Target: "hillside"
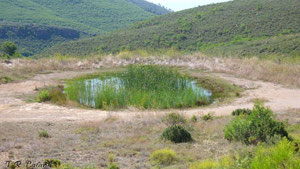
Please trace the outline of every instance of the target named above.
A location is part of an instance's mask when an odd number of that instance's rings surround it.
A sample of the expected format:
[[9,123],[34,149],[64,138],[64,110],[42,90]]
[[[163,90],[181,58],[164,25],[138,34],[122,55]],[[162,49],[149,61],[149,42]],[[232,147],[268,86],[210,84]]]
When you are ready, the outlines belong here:
[[[234,1],[204,6],[169,14],[133,24],[128,28],[117,31],[104,36],[99,36],[71,42],[56,46],[49,50],[47,54],[58,53],[81,56],[100,52],[109,53],[116,53],[123,50],[130,50],[143,49],[154,50],[168,48],[173,48],[184,51],[197,51],[195,50],[207,51],[211,53],[212,49],[222,48],[239,50],[243,51],[245,49],[235,47],[243,44],[246,46],[254,43],[258,46],[270,48],[278,46],[277,43],[281,46],[287,46],[292,42],[294,47],[289,50],[280,50],[262,49],[259,54],[266,54],[271,53],[287,55],[291,53],[295,55],[300,55],[299,43],[300,23],[300,1],[296,0],[289,0],[285,1],[277,0],[236,0]],[[255,54],[256,50],[254,47],[253,50],[245,52],[248,55]],[[293,42],[287,40],[293,36]],[[263,43],[267,40],[269,43]]]
[[[82,36],[65,37],[55,34],[59,29],[62,33],[66,28],[72,32],[75,31],[81,35],[90,36],[101,34],[125,27],[134,22],[143,20],[162,14],[168,13],[170,11],[164,8],[142,0],[69,0],[57,0],[53,1],[45,0],[16,0],[12,1],[8,0],[2,0],[0,3],[0,32],[3,32],[0,38],[0,42],[7,40],[15,41],[21,48],[24,48],[32,53],[38,52],[47,47],[51,46],[55,43],[82,38]],[[52,37],[46,41],[37,37],[33,34],[39,34],[40,30],[46,31],[47,36]],[[25,29],[30,31],[25,36],[17,36]],[[30,27],[33,29],[28,29]]]

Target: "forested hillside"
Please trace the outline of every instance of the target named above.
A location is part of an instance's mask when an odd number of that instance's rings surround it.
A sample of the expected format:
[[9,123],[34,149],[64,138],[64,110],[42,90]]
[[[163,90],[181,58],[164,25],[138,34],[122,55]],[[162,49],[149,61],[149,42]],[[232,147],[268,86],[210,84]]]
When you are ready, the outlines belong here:
[[[257,54],[257,48],[259,48],[259,54],[270,53],[289,55],[300,55],[300,42],[299,38],[300,28],[300,0],[235,0],[235,1],[199,7],[192,9],[169,14],[144,21],[138,22],[125,29],[119,30],[104,36],[99,36],[63,44],[54,47],[46,54],[60,53],[74,55],[89,55],[92,53],[116,53],[125,50],[145,49],[150,50],[173,48],[184,51],[195,51],[199,50],[212,52],[213,49],[234,49],[240,53],[244,50],[241,45],[247,46],[255,45],[261,47],[253,47],[249,50],[244,51],[244,55]],[[287,46],[290,46],[291,43],[294,48],[283,49]],[[290,37],[294,40],[289,41]]]
[[[50,0],[0,0],[0,28],[1,34],[0,41],[10,40],[15,42],[22,48],[32,53],[35,53],[58,42],[66,41],[81,38],[81,36],[64,37],[57,34],[58,30],[65,32],[64,30],[68,29],[87,36],[92,36],[101,34],[125,27],[137,21],[143,20],[162,14],[168,13],[170,11],[164,8],[142,0]],[[47,34],[50,38],[46,42],[44,38],[41,39],[33,34],[38,34],[41,30]],[[24,36],[18,36],[21,32],[25,33],[24,28],[30,31]],[[32,26],[32,29],[27,29]]]

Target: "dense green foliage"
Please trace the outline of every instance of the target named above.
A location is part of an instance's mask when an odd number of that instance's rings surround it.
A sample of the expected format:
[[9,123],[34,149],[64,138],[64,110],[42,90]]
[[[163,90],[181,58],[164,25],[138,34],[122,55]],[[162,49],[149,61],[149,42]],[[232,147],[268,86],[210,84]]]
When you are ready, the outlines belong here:
[[167,148],[163,149],[162,149],[154,151],[150,156],[150,161],[155,165],[162,165],[166,166],[171,164],[177,160],[177,155],[175,151]]
[[16,43],[15,45],[13,42],[7,41],[3,43],[2,42],[1,49],[5,54],[6,54],[10,56],[13,56],[15,53],[17,49]]
[[9,40],[17,43],[20,48],[20,52],[28,56],[40,52],[44,49],[61,42],[73,40],[87,36],[101,34],[125,27],[132,23],[170,12],[169,10],[143,0],[66,0],[13,0],[2,0],[0,3],[0,45],[4,40]]
[[192,141],[192,137],[190,133],[182,126],[178,125],[172,125],[165,129],[161,136],[162,139],[172,141],[170,142],[177,143],[183,143]]
[[269,142],[272,138],[277,136],[282,137],[288,137],[288,134],[283,123],[275,120],[274,119],[272,110],[269,109],[260,104],[255,104],[251,114],[247,115],[242,114],[234,119],[226,126],[225,131],[225,139],[232,141],[240,141],[246,144],[256,144],[259,142]]
[[[300,16],[300,1],[296,0],[281,1],[281,0],[237,0],[229,2],[204,6],[192,9],[165,15],[148,20],[135,23],[131,27],[124,29],[105,35],[62,44],[51,49],[45,54],[52,54],[58,52],[64,54],[79,55],[77,56],[88,55],[98,53],[116,53],[121,51],[141,49],[154,50],[168,48],[173,48],[185,51],[194,51],[198,50],[213,54],[216,48],[219,53],[229,55],[231,49],[236,53],[244,55],[252,55],[256,54],[260,55],[273,53],[279,55],[299,55],[299,40],[300,24],[299,20]],[[249,49],[244,49],[245,46],[249,46]]]
[[[190,78],[185,75],[180,74],[176,69],[152,65],[137,65],[135,66],[130,66],[123,72],[102,76],[95,80],[79,79],[68,83],[65,89],[67,95],[69,99],[85,105],[91,107],[103,109],[125,108],[129,106],[134,106],[138,108],[146,109],[157,108],[161,109],[189,107],[198,106],[198,103],[207,102],[209,98],[203,94],[203,89],[192,85]],[[98,84],[102,82],[102,85]]]

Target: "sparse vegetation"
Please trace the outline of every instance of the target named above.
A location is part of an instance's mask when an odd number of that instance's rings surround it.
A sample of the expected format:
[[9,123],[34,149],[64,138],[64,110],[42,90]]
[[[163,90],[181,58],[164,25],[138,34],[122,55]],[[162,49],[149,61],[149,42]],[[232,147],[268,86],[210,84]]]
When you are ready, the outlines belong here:
[[177,159],[178,158],[176,153],[175,151],[168,148],[163,149],[157,150],[152,153],[150,157],[150,161],[155,165],[162,165],[167,166],[175,162]]
[[240,141],[246,144],[256,144],[259,142],[267,142],[274,137],[278,136],[281,137],[288,137],[288,134],[283,123],[275,120],[272,110],[269,109],[258,103],[254,107],[250,115],[240,116],[235,117],[225,128],[225,138],[230,141]]
[[207,114],[202,116],[201,119],[205,121],[213,120],[213,117],[211,113],[209,113]]
[[177,113],[170,113],[162,119],[163,122],[170,126],[175,125],[182,125],[186,123],[186,118],[184,116]]
[[60,160],[56,159],[45,159],[43,164],[48,166],[52,168],[56,168],[61,166],[61,164]]

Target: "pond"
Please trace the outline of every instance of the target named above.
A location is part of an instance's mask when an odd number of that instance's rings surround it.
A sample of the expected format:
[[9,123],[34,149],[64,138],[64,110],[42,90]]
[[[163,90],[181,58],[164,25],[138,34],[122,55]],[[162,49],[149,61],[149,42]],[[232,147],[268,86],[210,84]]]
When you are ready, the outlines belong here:
[[212,94],[210,91],[203,88],[197,83],[197,81],[185,75],[180,74],[176,69],[164,68],[157,66],[151,66],[135,66],[127,68],[127,70],[121,73],[116,73],[101,75],[99,77],[84,79],[78,79],[67,84],[65,91],[69,99],[73,100],[83,105],[94,108],[103,109],[113,109],[135,107],[142,109],[154,109],[182,108],[206,105],[210,103]]

